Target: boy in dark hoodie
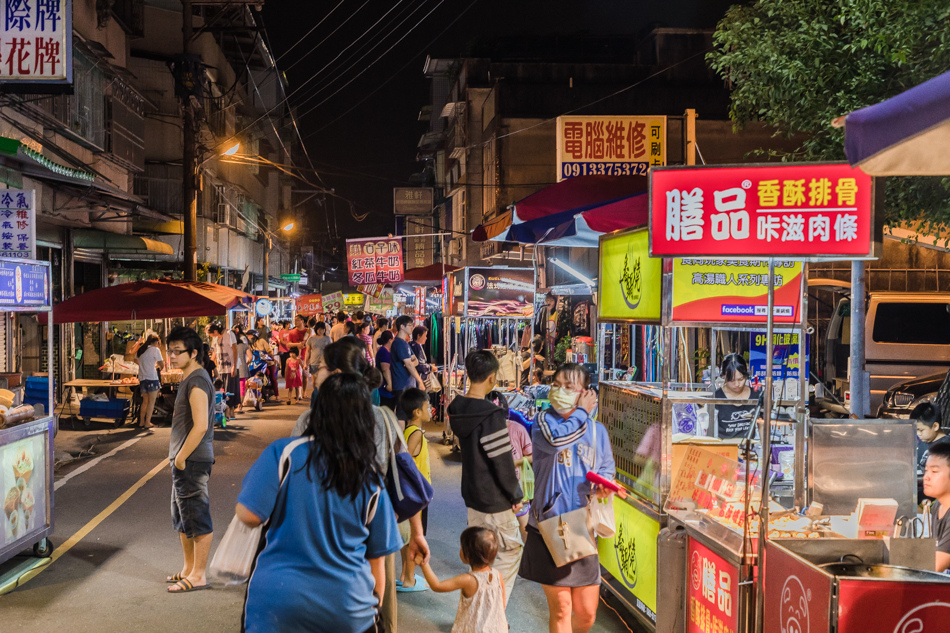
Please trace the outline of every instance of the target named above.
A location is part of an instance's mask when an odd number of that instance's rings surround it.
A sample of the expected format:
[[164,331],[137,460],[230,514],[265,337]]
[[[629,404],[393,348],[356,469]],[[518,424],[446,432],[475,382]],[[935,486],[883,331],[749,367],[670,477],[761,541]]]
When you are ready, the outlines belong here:
[[485,399],[494,387],[499,364],[494,355],[487,350],[473,351],[465,358],[465,365],[469,388],[464,396],[457,396],[448,407],[451,428],[458,437],[462,455],[461,491],[468,513],[468,526],[485,527],[495,532],[498,538],[498,553],[494,566],[503,576],[506,593],[506,603],[511,594],[522,556],[523,543],[516,514],[521,509],[523,494],[516,475],[507,425],[507,415],[504,409]]

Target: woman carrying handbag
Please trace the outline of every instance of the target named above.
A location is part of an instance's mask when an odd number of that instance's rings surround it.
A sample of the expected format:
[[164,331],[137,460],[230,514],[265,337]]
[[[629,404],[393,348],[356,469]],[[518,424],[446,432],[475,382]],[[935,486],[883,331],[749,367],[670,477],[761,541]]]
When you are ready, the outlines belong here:
[[590,416],[597,403],[597,396],[590,388],[590,377],[582,366],[568,362],[555,372],[549,399],[553,409],[540,412],[532,426],[533,464],[535,475],[535,494],[527,528],[527,536],[519,576],[542,585],[549,606],[549,630],[553,633],[586,633],[594,624],[599,597],[600,565],[596,550],[595,526],[590,514],[591,498],[608,498],[612,493],[608,489],[591,485],[586,478],[587,472],[592,471],[608,480],[614,480],[615,466],[607,430]]

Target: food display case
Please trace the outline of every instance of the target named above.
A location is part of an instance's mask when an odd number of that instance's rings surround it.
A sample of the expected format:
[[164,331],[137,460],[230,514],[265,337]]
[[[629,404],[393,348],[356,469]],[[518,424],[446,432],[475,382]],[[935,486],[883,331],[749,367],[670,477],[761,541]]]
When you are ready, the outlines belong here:
[[[54,416],[40,404],[34,406],[13,402],[11,406],[0,406],[0,493],[3,499],[3,527],[0,531],[0,563],[32,546],[34,553],[41,556],[49,556],[53,548],[47,537],[53,532],[53,516]],[[0,259],[0,310],[5,318],[12,320],[12,312],[50,313],[50,263],[23,259]],[[6,331],[8,352],[15,367],[21,367],[18,356],[22,346],[18,331]],[[49,342],[46,346],[48,368],[53,366],[53,347]],[[53,402],[53,381],[47,381],[47,402]],[[44,339],[51,342],[46,321]]]

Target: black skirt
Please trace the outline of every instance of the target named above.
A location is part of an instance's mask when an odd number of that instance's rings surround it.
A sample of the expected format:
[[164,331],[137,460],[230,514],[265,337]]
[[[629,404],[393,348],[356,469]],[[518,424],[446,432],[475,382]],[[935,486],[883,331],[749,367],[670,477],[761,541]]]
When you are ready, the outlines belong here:
[[538,529],[531,525],[527,525],[527,537],[524,548],[519,573],[519,577],[545,585],[565,587],[579,587],[597,585],[601,583],[599,556],[593,555],[576,560],[562,567],[557,567]]

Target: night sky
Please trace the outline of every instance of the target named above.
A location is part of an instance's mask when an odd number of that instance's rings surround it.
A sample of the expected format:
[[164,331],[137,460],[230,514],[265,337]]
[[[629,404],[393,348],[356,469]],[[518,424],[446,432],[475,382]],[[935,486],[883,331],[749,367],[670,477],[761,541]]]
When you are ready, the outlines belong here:
[[[356,214],[368,214],[361,223],[352,219],[348,203],[337,200],[328,219],[338,237],[376,236],[392,230],[392,187],[406,184],[410,175],[422,169],[416,158],[416,145],[427,124],[417,120],[420,108],[429,101],[429,86],[422,73],[425,57],[458,57],[485,49],[495,38],[509,36],[582,35],[622,35],[637,39],[653,27],[712,28],[731,3],[720,0],[433,0],[267,0],[262,11],[262,21],[281,70],[287,70],[292,103],[296,105],[306,147],[325,184],[354,203]],[[323,18],[324,22],[294,48],[290,47]],[[313,220],[325,233],[327,220],[321,215]]]

